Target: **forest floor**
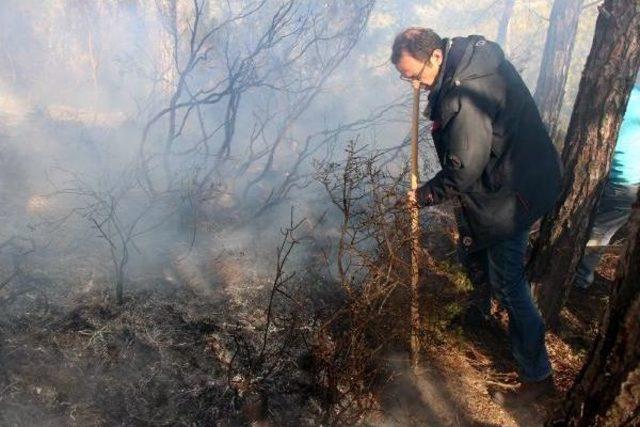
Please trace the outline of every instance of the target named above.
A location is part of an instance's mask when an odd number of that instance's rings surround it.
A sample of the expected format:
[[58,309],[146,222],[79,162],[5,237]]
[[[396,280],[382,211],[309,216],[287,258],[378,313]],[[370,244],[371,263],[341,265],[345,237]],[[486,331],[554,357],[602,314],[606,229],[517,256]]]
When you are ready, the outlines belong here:
[[[285,365],[271,385],[273,392],[267,403],[263,396],[242,395],[241,378],[230,378],[229,368],[234,362],[239,344],[232,331],[256,329],[256,319],[263,317],[269,290],[258,287],[240,287],[220,293],[205,294],[166,275],[137,285],[121,306],[113,305],[111,289],[90,279],[71,288],[49,289],[46,301],[34,294],[22,294],[22,300],[4,308],[0,322],[0,426],[115,425],[249,425],[254,412],[265,412],[267,421],[259,425],[319,425],[313,414],[313,401],[303,398],[300,390],[313,389],[313,379]],[[505,315],[498,310],[495,314],[498,326],[495,330],[467,329],[445,324],[427,347],[418,376],[409,373],[406,352],[388,352],[383,358],[390,375],[374,392],[378,410],[362,419],[364,425],[402,426],[408,425],[463,426],[538,426],[562,398],[555,397],[516,411],[508,411],[491,401],[486,388],[491,382],[512,383],[516,382],[515,365],[509,351]],[[612,249],[602,260],[594,286],[587,291],[572,290],[559,331],[547,333],[547,344],[554,369],[556,386],[562,394],[570,387],[584,360],[595,336],[615,271],[617,256]],[[285,391],[292,387],[299,391],[290,395]]]
[[[530,406],[511,409],[504,408],[491,399],[487,388],[497,385],[517,385],[516,364],[510,352],[507,334],[507,314],[494,303],[493,308],[494,328],[489,330],[471,326],[456,326],[456,322],[447,322],[436,340],[429,343],[421,368],[417,373],[410,371],[407,354],[393,357],[395,379],[380,391],[381,411],[380,416],[372,420],[372,424],[388,426],[430,425],[441,426],[541,426],[559,405],[579,372],[597,335],[608,299],[611,285],[615,278],[617,265],[622,244],[620,239],[606,250],[597,269],[593,285],[587,290],[572,288],[566,306],[562,312],[558,329],[546,333],[546,343],[552,365],[557,394],[541,400]],[[429,247],[431,253],[454,260],[450,247],[440,245]],[[445,242],[432,236],[431,241]],[[432,301],[436,305],[442,305],[443,301]],[[438,291],[430,293],[432,298]],[[444,289],[452,285],[448,282]],[[626,232],[621,230],[619,236]]]
[[554,381],[559,394],[542,400],[531,406],[514,409],[506,409],[492,401],[488,392],[488,386],[493,383],[517,385],[516,365],[510,353],[508,344],[506,314],[501,312],[493,313],[499,327],[493,330],[483,330],[475,328],[453,329],[446,333],[440,343],[430,347],[424,365],[417,376],[409,370],[407,357],[396,359],[398,378],[383,391],[383,414],[378,421],[379,425],[392,426],[426,425],[445,426],[541,426],[562,400],[564,393],[571,387],[573,380],[579,372],[595,337],[608,299],[608,290],[615,275],[616,254],[608,254],[601,265],[594,285],[588,290],[572,289],[567,307],[562,311],[562,322],[558,331],[547,331],[546,342],[554,372]]

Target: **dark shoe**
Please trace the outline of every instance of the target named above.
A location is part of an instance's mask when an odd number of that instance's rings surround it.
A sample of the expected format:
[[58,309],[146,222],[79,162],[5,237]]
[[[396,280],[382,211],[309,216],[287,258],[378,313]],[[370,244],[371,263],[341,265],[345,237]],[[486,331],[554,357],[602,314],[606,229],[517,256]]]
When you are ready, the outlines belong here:
[[523,382],[519,387],[511,389],[501,389],[489,390],[492,400],[501,405],[507,407],[516,407],[530,404],[539,399],[549,397],[554,395],[556,391],[552,376],[549,376],[543,380],[535,382]]

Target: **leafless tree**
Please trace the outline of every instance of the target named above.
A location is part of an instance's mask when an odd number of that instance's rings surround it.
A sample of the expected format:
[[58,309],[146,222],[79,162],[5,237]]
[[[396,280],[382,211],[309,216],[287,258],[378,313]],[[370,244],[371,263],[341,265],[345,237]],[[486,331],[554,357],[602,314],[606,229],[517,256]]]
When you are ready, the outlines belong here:
[[59,223],[67,221],[75,216],[79,216],[89,222],[97,234],[106,244],[113,267],[114,280],[117,304],[122,304],[124,300],[124,287],[127,279],[126,274],[127,266],[131,258],[131,250],[141,253],[141,249],[136,246],[136,240],[159,228],[174,212],[168,211],[159,218],[150,219],[149,215],[156,205],[154,200],[147,197],[141,191],[136,191],[137,187],[134,178],[135,171],[130,171],[121,174],[117,179],[111,179],[107,176],[101,179],[93,180],[74,174],[66,187],[56,191],[47,197],[73,197],[73,207],[64,215],[55,221]]
[[513,10],[515,5],[515,0],[505,0],[504,6],[500,20],[497,33],[496,42],[500,44],[505,51],[507,50],[507,41],[509,25],[511,18],[513,14]]
[[557,127],[564,96],[566,83],[569,71],[579,20],[583,7],[583,0],[556,0],[553,5],[539,74],[534,97],[544,122],[555,143],[559,133]]
[[[176,81],[167,105],[152,115],[145,125],[139,149],[140,180],[148,193],[154,195],[176,190],[185,171],[198,170],[196,187],[205,194],[212,184],[221,178],[234,187],[237,197],[247,196],[257,185],[271,187],[254,206],[254,215],[263,212],[270,207],[285,200],[288,192],[301,186],[307,175],[298,173],[320,147],[328,143],[337,131],[310,131],[300,134],[295,128],[322,90],[330,76],[348,56],[364,29],[374,1],[368,0],[355,3],[339,2],[329,5],[302,4],[291,0],[272,3],[264,0],[245,3],[232,2],[219,6],[217,20],[212,20],[205,12],[205,2],[194,0],[183,32],[175,25],[168,27],[173,41],[173,53]],[[285,165],[277,154],[294,145],[299,146],[293,159]],[[249,154],[236,161],[234,154],[244,150]],[[339,125],[336,129],[346,131],[356,125]],[[253,123],[240,129],[237,125],[241,119],[243,123]],[[251,34],[246,31],[247,26],[252,28]]]

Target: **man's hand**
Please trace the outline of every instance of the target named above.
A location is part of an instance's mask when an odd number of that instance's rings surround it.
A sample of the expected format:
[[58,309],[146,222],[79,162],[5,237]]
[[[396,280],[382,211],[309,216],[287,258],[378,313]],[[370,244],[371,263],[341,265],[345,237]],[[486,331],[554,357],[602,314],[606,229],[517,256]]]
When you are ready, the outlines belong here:
[[398,198],[395,204],[396,207],[401,207],[406,206],[410,208],[415,207],[421,208],[424,207],[431,206],[435,204],[433,194],[431,193],[426,185],[424,185],[415,190],[410,190],[407,192],[405,197],[398,197]]

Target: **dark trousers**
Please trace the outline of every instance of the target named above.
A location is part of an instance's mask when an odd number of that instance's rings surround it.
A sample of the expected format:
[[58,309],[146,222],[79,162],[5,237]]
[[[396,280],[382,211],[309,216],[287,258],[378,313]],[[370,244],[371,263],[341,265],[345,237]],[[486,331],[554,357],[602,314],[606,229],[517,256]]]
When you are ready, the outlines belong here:
[[512,353],[518,365],[520,378],[525,382],[539,381],[551,375],[551,367],[544,340],[545,328],[541,315],[533,301],[528,280],[525,275],[525,257],[528,241],[529,229],[517,233],[509,239],[502,240],[483,250],[467,253],[461,248],[458,253],[460,260],[465,267],[474,286],[469,309],[479,311],[484,315],[489,316],[491,296],[495,297],[503,308],[507,310],[509,318],[509,337]]

